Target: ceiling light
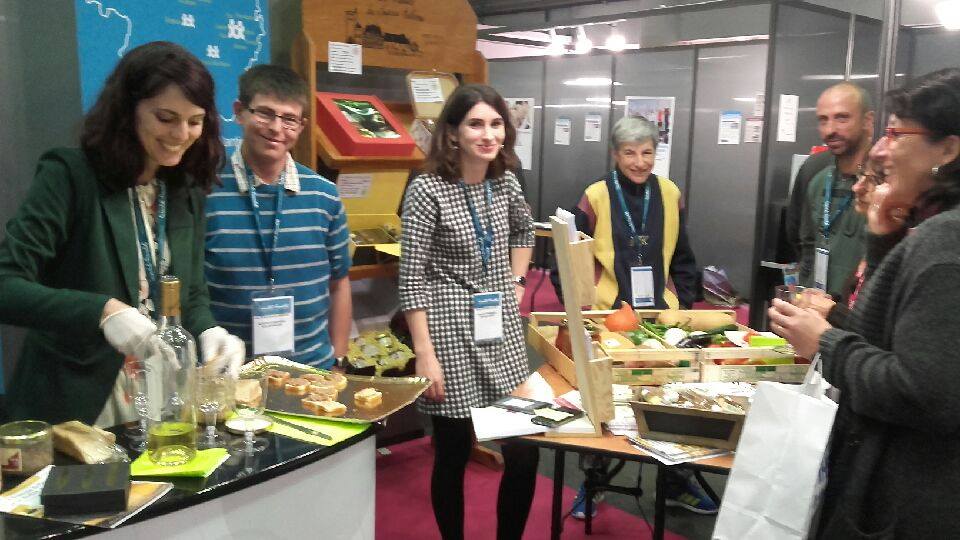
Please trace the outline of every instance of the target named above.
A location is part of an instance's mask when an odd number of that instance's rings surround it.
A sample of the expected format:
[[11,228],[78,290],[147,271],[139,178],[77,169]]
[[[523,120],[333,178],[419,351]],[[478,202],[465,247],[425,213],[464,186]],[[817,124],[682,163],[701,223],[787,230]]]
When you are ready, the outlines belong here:
[[587,38],[584,27],[580,25],[577,29],[577,35],[575,43],[574,52],[577,54],[584,54],[589,52],[593,49],[593,44],[591,40]]
[[934,7],[935,12],[938,19],[945,29],[952,30],[960,30],[960,0],[945,0],[937,3]]
[[609,87],[613,81],[609,78],[603,77],[582,77],[574,79],[564,80],[562,84],[569,86],[581,86],[604,87]]
[[611,32],[608,36],[605,43],[605,47],[612,52],[621,52],[626,46],[626,38],[616,30],[616,24],[611,24]]
[[555,29],[550,29],[548,33],[550,38],[550,42],[546,50],[547,54],[553,56],[558,56],[565,53],[565,46],[560,36],[558,36]]

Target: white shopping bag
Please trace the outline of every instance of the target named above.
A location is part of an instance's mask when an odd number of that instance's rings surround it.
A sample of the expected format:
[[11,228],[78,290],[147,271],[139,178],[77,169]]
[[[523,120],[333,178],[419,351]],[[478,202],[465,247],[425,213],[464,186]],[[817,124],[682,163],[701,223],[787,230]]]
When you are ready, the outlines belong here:
[[713,534],[715,540],[759,540],[802,539],[807,537],[825,480],[821,477],[829,438],[838,405],[824,395],[824,383],[818,371],[819,355],[812,364],[803,384],[799,386],[768,382],[759,383],[743,428]]

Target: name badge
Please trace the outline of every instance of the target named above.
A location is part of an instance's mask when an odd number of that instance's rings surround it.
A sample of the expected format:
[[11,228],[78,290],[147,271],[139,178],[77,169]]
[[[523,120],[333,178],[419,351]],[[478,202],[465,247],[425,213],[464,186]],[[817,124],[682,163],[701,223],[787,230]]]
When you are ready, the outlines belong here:
[[632,303],[634,307],[651,307],[655,306],[653,270],[651,266],[635,266],[631,268]]
[[254,296],[252,300],[252,335],[253,355],[290,352],[294,352],[294,297],[290,295],[277,294],[277,291],[271,291],[270,295]]
[[502,292],[491,292],[488,293],[473,294],[473,305],[474,339],[476,343],[495,343],[503,340]]
[[822,290],[826,290],[829,259],[829,250],[825,248],[816,248],[815,255],[814,281],[815,287]]

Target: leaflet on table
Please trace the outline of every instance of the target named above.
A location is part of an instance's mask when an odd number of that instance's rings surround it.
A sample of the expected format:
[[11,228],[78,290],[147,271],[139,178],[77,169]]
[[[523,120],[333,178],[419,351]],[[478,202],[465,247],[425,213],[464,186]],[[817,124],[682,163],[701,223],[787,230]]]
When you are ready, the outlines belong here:
[[[75,516],[59,516],[55,518],[45,518],[57,521],[108,528],[114,528],[126,521],[160,498],[173,488],[173,484],[165,482],[131,481],[127,510],[117,513]],[[39,518],[44,518],[42,506],[40,502],[41,492],[53,465],[49,465],[31,476],[12,489],[0,495],[0,512]]]
[[665,465],[675,465],[730,454],[729,450],[647,439],[637,437],[627,436],[628,442],[635,447],[644,451]]
[[476,437],[479,442],[517,436],[544,433],[548,431],[547,427],[535,424],[531,421],[532,415],[520,412],[514,412],[498,407],[491,407],[477,408],[471,407],[470,411]]

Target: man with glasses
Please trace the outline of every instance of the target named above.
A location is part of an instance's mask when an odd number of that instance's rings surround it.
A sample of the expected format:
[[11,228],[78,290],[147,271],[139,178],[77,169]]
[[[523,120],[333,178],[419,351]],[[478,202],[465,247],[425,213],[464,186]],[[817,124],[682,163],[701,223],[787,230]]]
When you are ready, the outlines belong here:
[[224,328],[244,339],[254,356],[275,352],[306,364],[329,369],[346,351],[352,316],[352,304],[348,271],[350,267],[346,215],[335,185],[296,161],[289,154],[304,129],[310,129],[306,112],[311,94],[304,80],[289,68],[272,65],[256,65],[244,73],[239,80],[239,97],[233,107],[237,122],[243,129],[242,142],[221,173],[222,186],[214,190],[207,198],[206,271],[213,315]]
[[[812,172],[809,167],[798,173],[787,214],[788,234],[800,261],[800,285],[821,289],[836,297],[841,294],[844,283],[855,270],[864,253],[864,233],[865,217],[852,208],[855,197],[851,189],[857,179],[857,173],[862,170],[872,141],[874,115],[869,96],[860,86],[844,81],[829,88],[820,95],[816,109],[819,135],[828,148],[833,159],[811,161],[821,168]],[[793,235],[789,223],[796,223]],[[810,179],[802,182],[801,174]]]

